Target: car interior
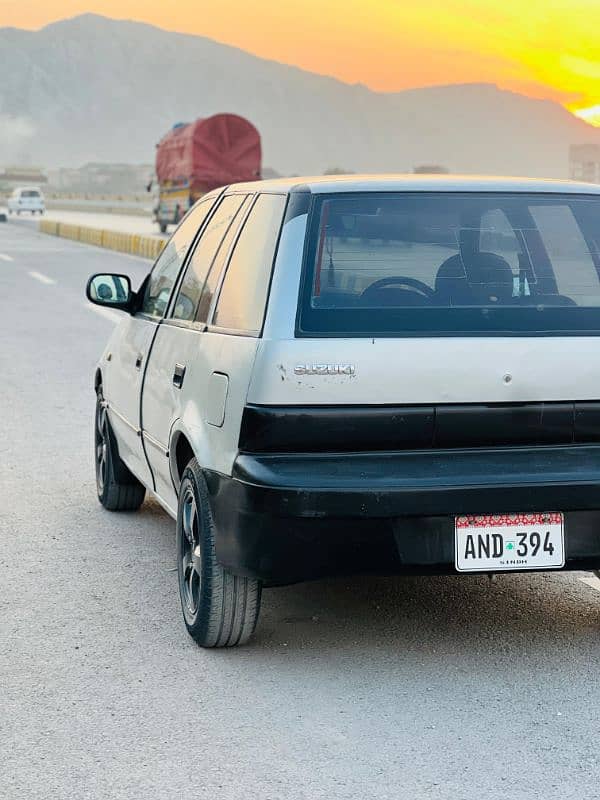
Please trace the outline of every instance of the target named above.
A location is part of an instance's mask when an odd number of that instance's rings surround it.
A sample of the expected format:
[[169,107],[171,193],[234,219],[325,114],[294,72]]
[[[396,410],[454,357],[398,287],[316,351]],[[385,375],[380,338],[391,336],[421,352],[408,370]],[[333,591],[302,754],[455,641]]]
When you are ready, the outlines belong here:
[[[421,213],[386,213],[379,207],[376,213],[348,214],[343,206],[339,213],[330,213],[321,234],[321,243],[318,250],[312,304],[313,308],[398,307],[575,306],[578,300],[559,290],[552,258],[535,220],[525,203],[516,212],[509,207],[505,209],[480,204],[477,208],[466,204],[455,219]],[[587,297],[597,295],[600,304],[600,258],[592,246],[584,247],[585,253],[576,255],[581,262],[584,256],[590,261],[587,279],[595,285],[588,287]],[[503,229],[490,228],[484,218],[491,213],[502,217]]]

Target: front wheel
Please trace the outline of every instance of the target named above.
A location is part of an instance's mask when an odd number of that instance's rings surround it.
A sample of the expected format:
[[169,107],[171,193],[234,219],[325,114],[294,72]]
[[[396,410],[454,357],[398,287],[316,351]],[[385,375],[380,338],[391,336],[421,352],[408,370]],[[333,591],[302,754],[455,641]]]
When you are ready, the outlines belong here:
[[259,581],[231,574],[217,562],[215,552],[215,529],[208,499],[208,491],[204,477],[196,459],[191,460],[184,472],[179,493],[176,542],[178,576],[181,602],[185,626],[192,637],[201,647],[230,647],[246,643],[254,631],[260,610],[261,586]]
[[120,458],[108,418],[106,406],[100,390],[97,395],[94,442],[95,446],[95,460],[97,493],[99,501],[107,510],[116,511],[133,511],[139,508],[145,497],[145,488],[135,477]]

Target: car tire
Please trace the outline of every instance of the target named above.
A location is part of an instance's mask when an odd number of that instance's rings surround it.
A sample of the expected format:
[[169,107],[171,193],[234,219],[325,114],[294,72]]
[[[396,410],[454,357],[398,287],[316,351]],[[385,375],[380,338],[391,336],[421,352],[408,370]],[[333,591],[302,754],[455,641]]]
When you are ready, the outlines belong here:
[[188,632],[199,645],[207,648],[230,647],[246,643],[254,632],[260,609],[261,585],[259,581],[230,573],[218,563],[215,553],[215,528],[210,507],[206,482],[197,460],[193,458],[184,471],[179,492],[176,539],[178,580],[183,617]]
[[94,453],[95,459],[97,495],[100,502],[108,511],[136,511],[141,505],[145,496],[146,489],[135,477],[119,457],[114,435],[111,428],[101,390],[97,394],[94,441],[95,447]]

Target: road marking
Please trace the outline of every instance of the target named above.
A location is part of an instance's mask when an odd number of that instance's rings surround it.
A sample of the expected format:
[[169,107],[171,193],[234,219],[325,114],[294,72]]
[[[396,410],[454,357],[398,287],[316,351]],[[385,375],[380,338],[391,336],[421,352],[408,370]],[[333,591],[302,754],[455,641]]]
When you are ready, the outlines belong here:
[[29,275],[33,278],[44,284],[49,285],[56,284],[56,281],[50,278],[42,273],[35,271],[29,271]]
[[0,253],[0,260],[7,261],[5,262],[10,262],[14,261],[13,257],[9,256],[10,255]]
[[599,592],[600,592],[600,579],[592,574],[590,574],[580,578],[579,579],[581,582],[589,586]]
[[107,309],[88,303],[84,304],[87,309],[92,311],[108,320],[109,320],[115,324],[121,320],[121,316],[119,314]]

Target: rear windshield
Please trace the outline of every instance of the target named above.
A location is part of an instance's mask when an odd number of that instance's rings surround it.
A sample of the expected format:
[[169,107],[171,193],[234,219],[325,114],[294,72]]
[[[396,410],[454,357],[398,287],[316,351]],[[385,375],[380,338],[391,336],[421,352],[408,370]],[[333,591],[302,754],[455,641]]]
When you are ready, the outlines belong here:
[[375,193],[315,196],[306,246],[306,262],[298,324],[298,335],[405,335],[558,333],[600,333],[600,196],[508,193]]
[[38,198],[41,196],[40,195],[39,191],[35,190],[22,190],[20,193],[21,197],[30,198]]

